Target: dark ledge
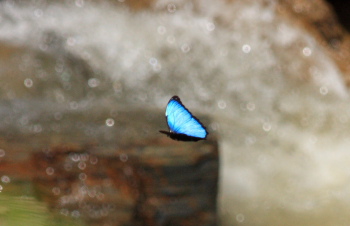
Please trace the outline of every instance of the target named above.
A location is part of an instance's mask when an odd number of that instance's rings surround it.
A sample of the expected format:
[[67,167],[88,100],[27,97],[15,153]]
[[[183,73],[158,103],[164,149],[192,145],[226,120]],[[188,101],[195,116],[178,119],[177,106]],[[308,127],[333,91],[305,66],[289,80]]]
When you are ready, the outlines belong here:
[[[206,141],[192,142],[176,142],[157,132],[167,126],[161,113],[149,114],[155,117],[139,117],[136,111],[126,113],[118,113],[113,127],[106,126],[104,120],[109,117],[101,113],[95,117],[86,117],[68,113],[64,114],[59,125],[61,129],[53,132],[48,130],[51,122],[44,117],[40,117],[32,123],[41,125],[42,133],[24,133],[18,130],[8,128],[2,131],[3,136],[0,140],[1,149],[6,150],[6,156],[0,159],[0,174],[9,176],[12,181],[24,181],[31,184],[35,191],[32,195],[45,202],[53,212],[72,215],[73,211],[78,211],[81,218],[89,225],[101,225],[105,224],[134,226],[141,225],[189,225],[201,225],[213,226],[217,224],[216,202],[219,164],[218,159],[218,144],[212,132]],[[95,127],[94,136],[87,132]],[[143,121],[139,118],[148,119]],[[47,112],[43,115],[51,114]]]

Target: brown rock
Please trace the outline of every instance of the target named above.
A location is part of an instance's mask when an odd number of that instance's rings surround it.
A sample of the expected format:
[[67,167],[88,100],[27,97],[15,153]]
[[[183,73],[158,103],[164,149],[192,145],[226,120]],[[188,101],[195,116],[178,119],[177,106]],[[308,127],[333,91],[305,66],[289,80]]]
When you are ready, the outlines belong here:
[[[218,176],[218,146],[214,138],[206,141],[189,143],[172,141],[168,138],[157,133],[151,133],[146,136],[140,136],[138,132],[120,134],[125,128],[132,127],[134,131],[139,131],[146,126],[142,120],[132,122],[124,127],[122,123],[129,117],[134,118],[137,113],[119,114],[115,122],[115,127],[119,125],[119,129],[106,128],[115,138],[111,140],[105,139],[97,133],[94,141],[83,132],[71,127],[66,128],[72,132],[50,133],[42,133],[31,135],[18,133],[14,138],[7,136],[0,140],[0,146],[6,150],[6,157],[1,159],[0,174],[10,176],[13,180],[20,181],[32,182],[36,196],[41,200],[45,201],[51,210],[68,216],[81,217],[90,225],[162,225],[216,225],[216,203]],[[76,120],[74,115],[64,115],[69,125],[69,118]],[[156,125],[157,118],[146,124]],[[65,128],[63,120],[60,125]],[[60,145],[56,144],[57,140],[61,141]],[[82,122],[86,119],[79,117]],[[105,118],[103,114],[99,117]]]
[[279,12],[283,15],[291,19],[308,31],[311,32],[320,43],[334,60],[344,74],[347,84],[350,85],[350,38],[349,34],[340,24],[331,6],[326,1],[320,0],[315,0],[311,1],[305,0],[279,0]]

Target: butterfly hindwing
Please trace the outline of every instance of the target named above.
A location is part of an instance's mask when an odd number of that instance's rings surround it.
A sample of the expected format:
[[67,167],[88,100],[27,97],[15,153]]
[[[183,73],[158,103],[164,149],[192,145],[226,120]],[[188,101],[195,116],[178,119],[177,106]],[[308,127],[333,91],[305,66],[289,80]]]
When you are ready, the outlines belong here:
[[167,106],[165,115],[166,115],[168,125],[170,132],[169,136],[174,139],[186,141],[195,141],[205,139],[208,133],[205,128],[197,118],[192,115],[189,111],[181,102],[180,98],[174,95],[170,100]]

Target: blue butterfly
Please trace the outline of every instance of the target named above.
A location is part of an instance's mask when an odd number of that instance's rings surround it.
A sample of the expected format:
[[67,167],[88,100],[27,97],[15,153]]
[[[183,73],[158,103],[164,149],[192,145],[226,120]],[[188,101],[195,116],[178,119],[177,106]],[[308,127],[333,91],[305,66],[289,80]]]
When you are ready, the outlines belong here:
[[172,139],[182,141],[194,141],[205,140],[208,134],[207,130],[197,118],[191,114],[191,113],[182,103],[178,96],[173,96],[169,101],[166,110],[165,114],[167,121],[169,131],[158,131],[167,135]]

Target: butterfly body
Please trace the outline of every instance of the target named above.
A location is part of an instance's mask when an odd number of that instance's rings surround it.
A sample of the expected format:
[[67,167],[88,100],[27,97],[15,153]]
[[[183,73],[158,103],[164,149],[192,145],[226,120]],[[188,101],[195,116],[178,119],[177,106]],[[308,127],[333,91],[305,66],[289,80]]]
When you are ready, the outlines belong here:
[[173,96],[169,101],[167,106],[165,115],[167,120],[169,131],[158,131],[167,135],[172,139],[180,141],[197,141],[206,139],[208,133],[205,128],[199,120],[194,116],[191,113],[182,103],[178,96]]

